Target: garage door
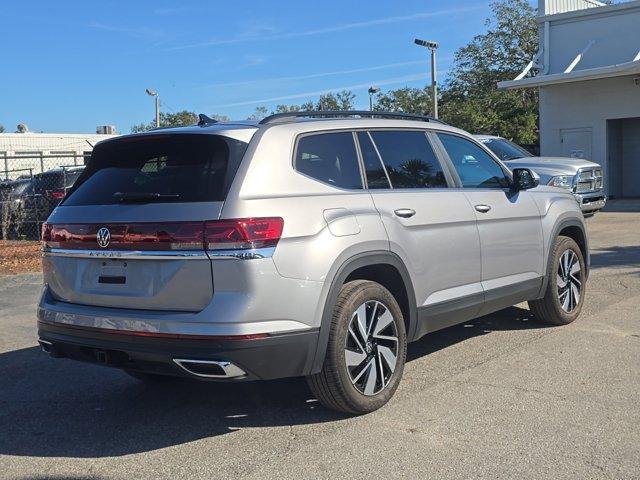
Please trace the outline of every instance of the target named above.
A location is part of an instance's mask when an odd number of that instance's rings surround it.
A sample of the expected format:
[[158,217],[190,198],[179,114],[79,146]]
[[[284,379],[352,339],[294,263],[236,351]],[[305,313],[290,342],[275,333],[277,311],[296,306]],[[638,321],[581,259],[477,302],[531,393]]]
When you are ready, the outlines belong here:
[[618,197],[640,197],[640,118],[632,118],[628,119],[608,120],[608,130],[607,139],[608,143],[609,189],[610,195]]
[[640,117],[633,119],[628,119],[623,121],[622,132],[622,161],[623,165],[622,186],[622,195],[625,197],[640,197]]

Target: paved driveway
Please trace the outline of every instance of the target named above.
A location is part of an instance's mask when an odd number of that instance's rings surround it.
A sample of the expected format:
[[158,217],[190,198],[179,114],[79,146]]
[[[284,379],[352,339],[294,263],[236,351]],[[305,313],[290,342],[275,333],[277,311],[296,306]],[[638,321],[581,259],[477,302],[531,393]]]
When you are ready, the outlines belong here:
[[524,304],[429,336],[410,346],[405,377],[394,399],[382,411],[351,419],[322,409],[310,396],[303,381],[297,379],[265,383],[224,385],[178,382],[149,388],[117,371],[63,360],[50,360],[35,347],[34,307],[39,288],[39,276],[0,277],[0,477],[5,478],[226,478],[393,478],[640,478],[640,215],[638,205],[620,203],[589,220],[593,267],[585,309],[580,320],[570,326],[552,328],[533,322]]

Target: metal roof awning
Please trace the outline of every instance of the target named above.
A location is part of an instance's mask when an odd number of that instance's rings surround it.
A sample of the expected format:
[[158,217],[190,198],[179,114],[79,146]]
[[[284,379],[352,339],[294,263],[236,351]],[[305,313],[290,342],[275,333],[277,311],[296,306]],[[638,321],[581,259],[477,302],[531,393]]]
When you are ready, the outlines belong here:
[[498,89],[506,89],[529,88],[557,84],[600,79],[621,76],[640,74],[640,57],[632,61],[614,65],[574,71],[520,78],[513,80],[498,82]]

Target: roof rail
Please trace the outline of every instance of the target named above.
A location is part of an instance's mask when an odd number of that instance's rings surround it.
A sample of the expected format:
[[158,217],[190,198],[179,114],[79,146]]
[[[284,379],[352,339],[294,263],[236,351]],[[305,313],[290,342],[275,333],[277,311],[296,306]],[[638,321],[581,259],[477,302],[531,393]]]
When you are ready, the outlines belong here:
[[377,111],[341,110],[336,111],[303,111],[279,113],[268,116],[262,119],[258,124],[265,125],[295,122],[297,118],[302,118],[306,117],[315,118],[348,117],[373,118],[393,118],[403,120],[413,120],[437,123],[446,125],[446,123],[432,117],[396,112]]

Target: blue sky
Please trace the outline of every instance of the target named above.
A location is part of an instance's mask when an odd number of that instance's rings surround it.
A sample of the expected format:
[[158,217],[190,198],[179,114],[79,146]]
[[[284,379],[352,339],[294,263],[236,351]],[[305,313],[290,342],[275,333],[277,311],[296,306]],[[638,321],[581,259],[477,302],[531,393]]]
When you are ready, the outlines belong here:
[[324,92],[350,88],[357,96],[357,107],[367,107],[367,87],[376,83],[385,90],[427,83],[427,50],[413,45],[414,36],[440,41],[439,59],[440,81],[444,80],[455,51],[484,29],[484,20],[490,13],[489,0],[430,0],[372,1],[353,0],[297,1],[142,1],[44,1],[4,2],[2,9],[3,72],[0,76],[0,123],[10,132],[22,121],[33,131],[58,132],[95,132],[95,125],[114,124],[120,132],[129,132],[132,125],[153,119],[153,99],[145,94],[146,86],[158,90],[164,111],[187,109],[208,114],[224,114],[236,119],[246,118],[258,106],[274,107],[278,103],[301,103]]

